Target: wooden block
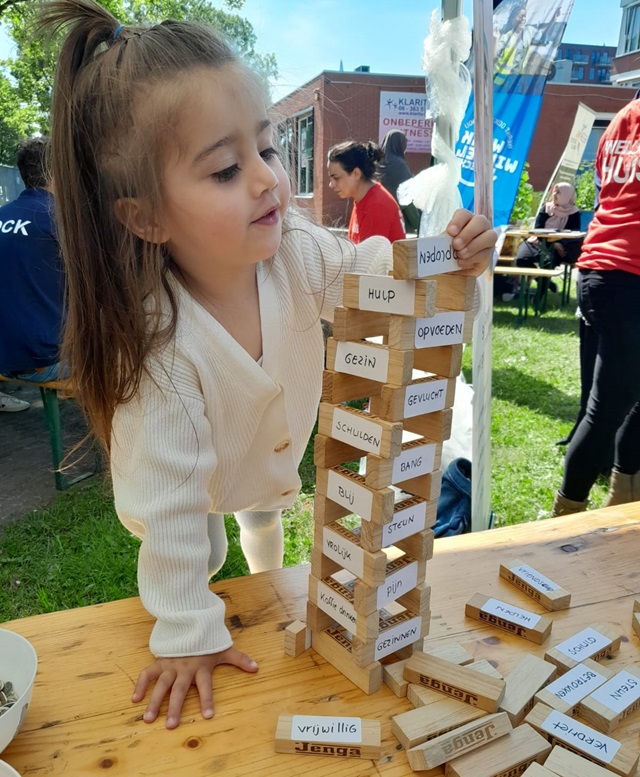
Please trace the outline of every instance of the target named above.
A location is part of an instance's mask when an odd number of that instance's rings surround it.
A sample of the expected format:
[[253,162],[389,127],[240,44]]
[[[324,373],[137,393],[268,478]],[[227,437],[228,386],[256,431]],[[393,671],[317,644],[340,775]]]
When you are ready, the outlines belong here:
[[359,536],[337,522],[326,526],[315,525],[314,549],[318,549],[327,557],[351,572],[369,586],[378,586],[384,582],[386,577],[387,557],[383,551],[373,552],[365,551],[360,545]]
[[328,468],[354,461],[359,461],[362,457],[362,451],[354,447],[325,435],[316,434],[314,440],[314,462],[317,467]]
[[428,474],[402,481],[402,491],[413,495],[421,497],[428,501],[437,500],[440,494],[442,479],[442,473],[440,469]]
[[534,761],[539,763],[543,762],[551,747],[544,737],[527,725],[521,725],[506,735],[488,744],[479,751],[466,754],[447,763],[444,774],[454,777],[509,777],[519,775]]
[[589,658],[595,661],[600,661],[606,657],[610,657],[619,651],[622,635],[618,628],[611,624],[595,623],[546,651],[544,658],[557,666],[560,673],[567,671],[585,659]]
[[522,637],[537,644],[542,644],[548,637],[551,631],[552,621],[548,618],[528,611],[511,604],[477,592],[466,604],[465,612],[467,616],[509,632],[514,635]]
[[487,660],[483,659],[484,660],[475,661],[466,665],[470,669],[500,679],[504,679],[503,675]]
[[431,316],[435,311],[437,285],[435,281],[413,280],[399,280],[389,276],[346,273],[344,277],[343,303],[345,307],[391,314],[421,317]]
[[388,332],[388,344],[390,348],[403,350],[412,349],[422,349],[443,346],[451,346],[471,342],[473,329],[473,313],[463,311],[439,311],[429,318],[410,318],[392,315],[389,317]]
[[403,421],[403,429],[432,441],[441,442],[449,439],[451,435],[453,410],[452,407],[444,410],[418,416],[407,418]]
[[[337,341],[335,338],[328,338],[326,348],[326,364],[327,370],[352,376],[358,381],[352,387],[360,386],[363,379],[377,382],[378,386],[373,393],[378,395],[382,384],[386,383],[389,375],[390,355],[387,346],[366,341],[358,341],[351,339]],[[359,397],[366,396],[366,394],[358,394]]]
[[434,543],[434,533],[431,529],[427,529],[396,542],[394,546],[420,561],[428,561],[433,557]]
[[[411,351],[413,358],[412,364],[414,369],[435,374],[435,375],[447,377],[455,377],[460,373],[463,349],[463,345],[459,344],[450,346],[439,346],[415,350]],[[406,353],[406,351],[398,350],[397,353]],[[395,383],[389,379],[388,383]],[[397,349],[390,349],[394,351]]]
[[513,725],[517,726],[523,721],[526,714],[530,711],[534,704],[534,697],[537,692],[548,683],[555,678],[557,670],[554,665],[528,653],[521,660],[512,670],[505,679],[506,684],[505,693],[499,709],[507,713]]
[[541,573],[519,560],[514,560],[500,565],[500,576],[509,581],[529,596],[543,605],[546,609],[554,611],[568,608],[570,606],[571,594],[546,577]]
[[474,304],[475,293],[476,287],[476,278],[452,273],[442,275],[437,278],[436,297],[436,308],[446,310],[455,310],[472,311]]
[[536,762],[532,762],[527,768],[523,773],[522,771],[522,777],[554,777],[554,773],[545,767]]
[[638,753],[631,748],[564,714],[552,709],[541,703],[537,703],[527,716],[526,721],[554,744],[558,744],[604,766],[614,772],[624,776],[635,774],[638,761]]
[[313,613],[309,622],[315,630],[320,630],[334,624],[333,620],[364,641],[378,637],[379,631],[379,615],[377,611],[368,614],[358,613],[353,604],[353,591],[339,582],[331,576],[321,580],[309,575],[309,604],[313,604],[321,611],[329,616],[332,621],[320,620]]
[[431,645],[425,639],[425,643],[423,651],[425,654],[441,658],[453,664],[460,665],[470,665],[474,660],[474,656],[464,648],[461,644],[453,642],[443,644]]
[[284,653],[293,657],[297,657],[311,647],[311,635],[309,630],[303,621],[297,620],[287,626],[284,631],[285,640],[284,643]]
[[[437,694],[437,699],[407,712],[392,717],[390,730],[407,751],[410,749],[470,722],[486,717],[486,712],[477,708]],[[409,684],[408,693],[413,686]]]
[[321,548],[312,547],[311,554],[311,574],[319,579],[323,579],[338,572],[343,569],[342,565],[329,558],[323,554]]
[[412,417],[439,411],[452,407],[454,402],[456,383],[454,379],[431,376],[414,380],[406,386],[394,386],[387,384],[381,385],[379,395],[371,397],[371,413],[388,421],[399,421]]
[[361,411],[344,405],[337,406],[322,402],[319,408],[318,432],[364,451],[383,457],[391,457],[396,456],[401,452],[402,444],[402,424],[389,422],[379,419]]
[[367,520],[361,522],[361,546],[370,551],[380,550],[416,533],[435,526],[437,514],[437,500],[427,501],[420,497],[413,497],[395,503],[391,520],[384,524]]
[[[430,587],[424,584],[425,571],[413,557],[402,556],[387,562],[384,581],[378,586],[371,586],[361,579],[355,580],[354,591],[354,605],[357,612],[365,614],[378,611],[390,602],[409,595],[415,590],[416,596],[411,601],[416,603],[420,600],[420,609],[412,610],[418,614],[429,611],[430,602]],[[419,596],[423,590],[425,595]]]
[[640,612],[640,597],[636,597],[634,600],[633,605],[633,612]]
[[275,739],[275,751],[279,753],[338,756],[348,758],[379,759],[382,753],[381,740],[381,727],[379,721],[345,716],[318,716],[279,714]]
[[367,485],[364,477],[353,471],[340,466],[335,466],[328,469],[317,467],[316,474],[316,493],[327,497],[347,510],[347,514],[352,513],[358,515],[366,521],[382,524],[391,522],[395,514],[395,495],[393,490],[389,488],[376,489]]
[[362,311],[339,306],[334,309],[333,338],[338,341],[355,341],[373,337],[388,336],[389,315],[368,311]]
[[312,648],[329,663],[367,695],[374,693],[382,687],[382,666],[377,660],[366,666],[359,666],[355,661],[351,653],[351,643],[340,627],[330,627],[325,630],[312,633]]
[[350,510],[336,503],[320,493],[315,493],[313,508],[314,522],[318,525],[327,525],[351,514]]
[[392,662],[383,666],[383,681],[397,697],[401,698],[406,697],[407,693],[408,683],[404,678],[403,674],[407,659]]
[[470,752],[486,745],[494,740],[506,735],[512,731],[512,726],[506,713],[496,713],[481,718],[448,732],[408,750],[407,755],[411,768],[416,771],[434,768],[466,753]]
[[410,682],[428,687],[478,708],[491,712],[496,712],[504,694],[505,681],[478,673],[464,666],[456,665],[435,656],[419,652],[410,658],[405,669],[405,678]]
[[598,729],[608,734],[614,731],[622,721],[640,707],[640,668],[634,665],[630,665],[618,672],[604,684],[581,701],[578,706],[578,715]]
[[322,390],[321,399],[326,402],[337,404],[343,402],[370,397],[380,392],[382,387],[381,383],[366,378],[341,372],[337,372],[332,369],[323,370]]
[[640,637],[640,612],[634,612],[633,614],[632,627],[635,634]]
[[561,777],[611,777],[612,772],[582,757],[563,747],[556,745],[551,751],[545,762],[545,767],[554,775]]
[[593,691],[604,684],[607,680],[614,676],[614,671],[590,659],[585,659],[582,663],[578,664],[559,678],[540,690],[535,696],[535,701],[544,703],[552,708],[569,715],[573,715],[577,710],[579,702]]
[[457,271],[459,267],[451,243],[451,237],[446,234],[432,237],[395,241],[392,246],[393,252],[393,274],[395,278],[408,279],[426,277]]
[[[392,458],[384,458],[371,454],[367,454],[365,481],[370,488],[378,489],[388,487],[429,473],[440,468],[441,464],[442,445],[430,439],[425,440],[421,438],[402,443],[401,451],[399,455]],[[449,409],[446,413],[452,413]]]
[[404,611],[386,618],[380,618],[379,626],[380,630],[379,636],[374,640],[365,642],[354,636],[352,640],[352,654],[357,663],[362,666],[381,659],[421,640],[428,634],[429,626],[429,617],[424,618],[409,611]]

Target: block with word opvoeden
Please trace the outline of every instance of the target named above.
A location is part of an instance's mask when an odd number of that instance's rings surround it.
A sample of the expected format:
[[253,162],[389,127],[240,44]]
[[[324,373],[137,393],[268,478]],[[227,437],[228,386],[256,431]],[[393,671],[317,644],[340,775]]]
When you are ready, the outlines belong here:
[[622,635],[618,628],[610,624],[595,623],[546,651],[544,658],[557,666],[560,672],[564,672],[572,668],[585,659],[589,658],[595,661],[599,661],[614,654],[619,651]]
[[379,721],[345,716],[317,716],[281,714],[278,719],[275,740],[275,751],[281,753],[317,755],[324,755],[348,758],[379,759],[381,755],[381,730]]
[[507,580],[549,610],[559,610],[568,608],[570,604],[571,594],[535,569],[519,560],[514,560],[500,565],[500,576]]
[[511,604],[477,592],[467,603],[465,609],[465,615],[508,632],[513,635],[522,637],[537,644],[542,644],[549,636],[552,626],[552,621],[546,617],[523,609]]

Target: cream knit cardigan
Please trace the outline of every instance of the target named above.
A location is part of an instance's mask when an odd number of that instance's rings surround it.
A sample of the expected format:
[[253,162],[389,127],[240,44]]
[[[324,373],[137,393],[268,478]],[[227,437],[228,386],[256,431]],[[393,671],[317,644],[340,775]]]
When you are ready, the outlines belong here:
[[224,602],[209,590],[207,575],[210,547],[207,531],[208,512],[228,513],[238,510],[266,510],[290,507],[301,485],[297,470],[314,425],[321,389],[323,346],[320,317],[330,320],[342,297],[342,275],[348,271],[386,273],[391,265],[390,242],[377,236],[355,246],[300,218],[291,220],[275,258],[257,265],[264,356],[261,367],[176,281],[173,285],[179,308],[175,339],[147,363],[153,380],[145,377],[134,400],[119,406],[113,419],[111,464],[116,508],[123,525],[142,540],[138,563],[139,591],[145,608],[156,618],[149,645],[155,656],[183,656],[216,653],[231,646],[232,640],[224,622]]

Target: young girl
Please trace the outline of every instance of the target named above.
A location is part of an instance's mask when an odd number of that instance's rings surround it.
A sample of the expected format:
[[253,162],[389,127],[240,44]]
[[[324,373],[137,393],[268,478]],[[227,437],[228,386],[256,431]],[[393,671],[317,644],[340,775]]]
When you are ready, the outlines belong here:
[[[132,697],[138,703],[155,682],[143,719],[153,721],[168,694],[167,728],[176,727],[189,686],[197,686],[204,718],[213,716],[212,671],[221,662],[255,673],[257,664],[234,647],[224,619],[224,603],[209,590],[208,580],[223,563],[226,552],[223,513],[235,513],[241,528],[241,542],[252,572],[282,566],[281,510],[290,506],[301,484],[296,470],[312,430],[320,394],[323,350],[320,316],[330,317],[341,296],[344,271],[386,271],[390,266],[390,243],[379,237],[356,247],[288,212],[290,186],[277,155],[261,83],[213,30],[172,20],[150,27],[125,27],[91,0],[56,0],[46,5],[42,24],[52,32],[69,27],[58,64],[53,107],[53,153],[62,246],[68,270],[69,305],[65,352],[95,433],[110,452],[116,507],[123,525],[142,539],[137,572],[143,604],[156,619],[149,646],[157,659],[141,672]],[[496,236],[485,219],[458,210],[448,227],[463,268],[474,275],[484,271],[491,258]]]

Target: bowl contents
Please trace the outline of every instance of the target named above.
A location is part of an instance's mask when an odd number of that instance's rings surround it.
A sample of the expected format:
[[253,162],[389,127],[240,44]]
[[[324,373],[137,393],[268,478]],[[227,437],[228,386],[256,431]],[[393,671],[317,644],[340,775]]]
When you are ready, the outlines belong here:
[[9,681],[4,681],[0,680],[0,716],[7,712],[18,700],[18,696],[13,687],[13,684]]

